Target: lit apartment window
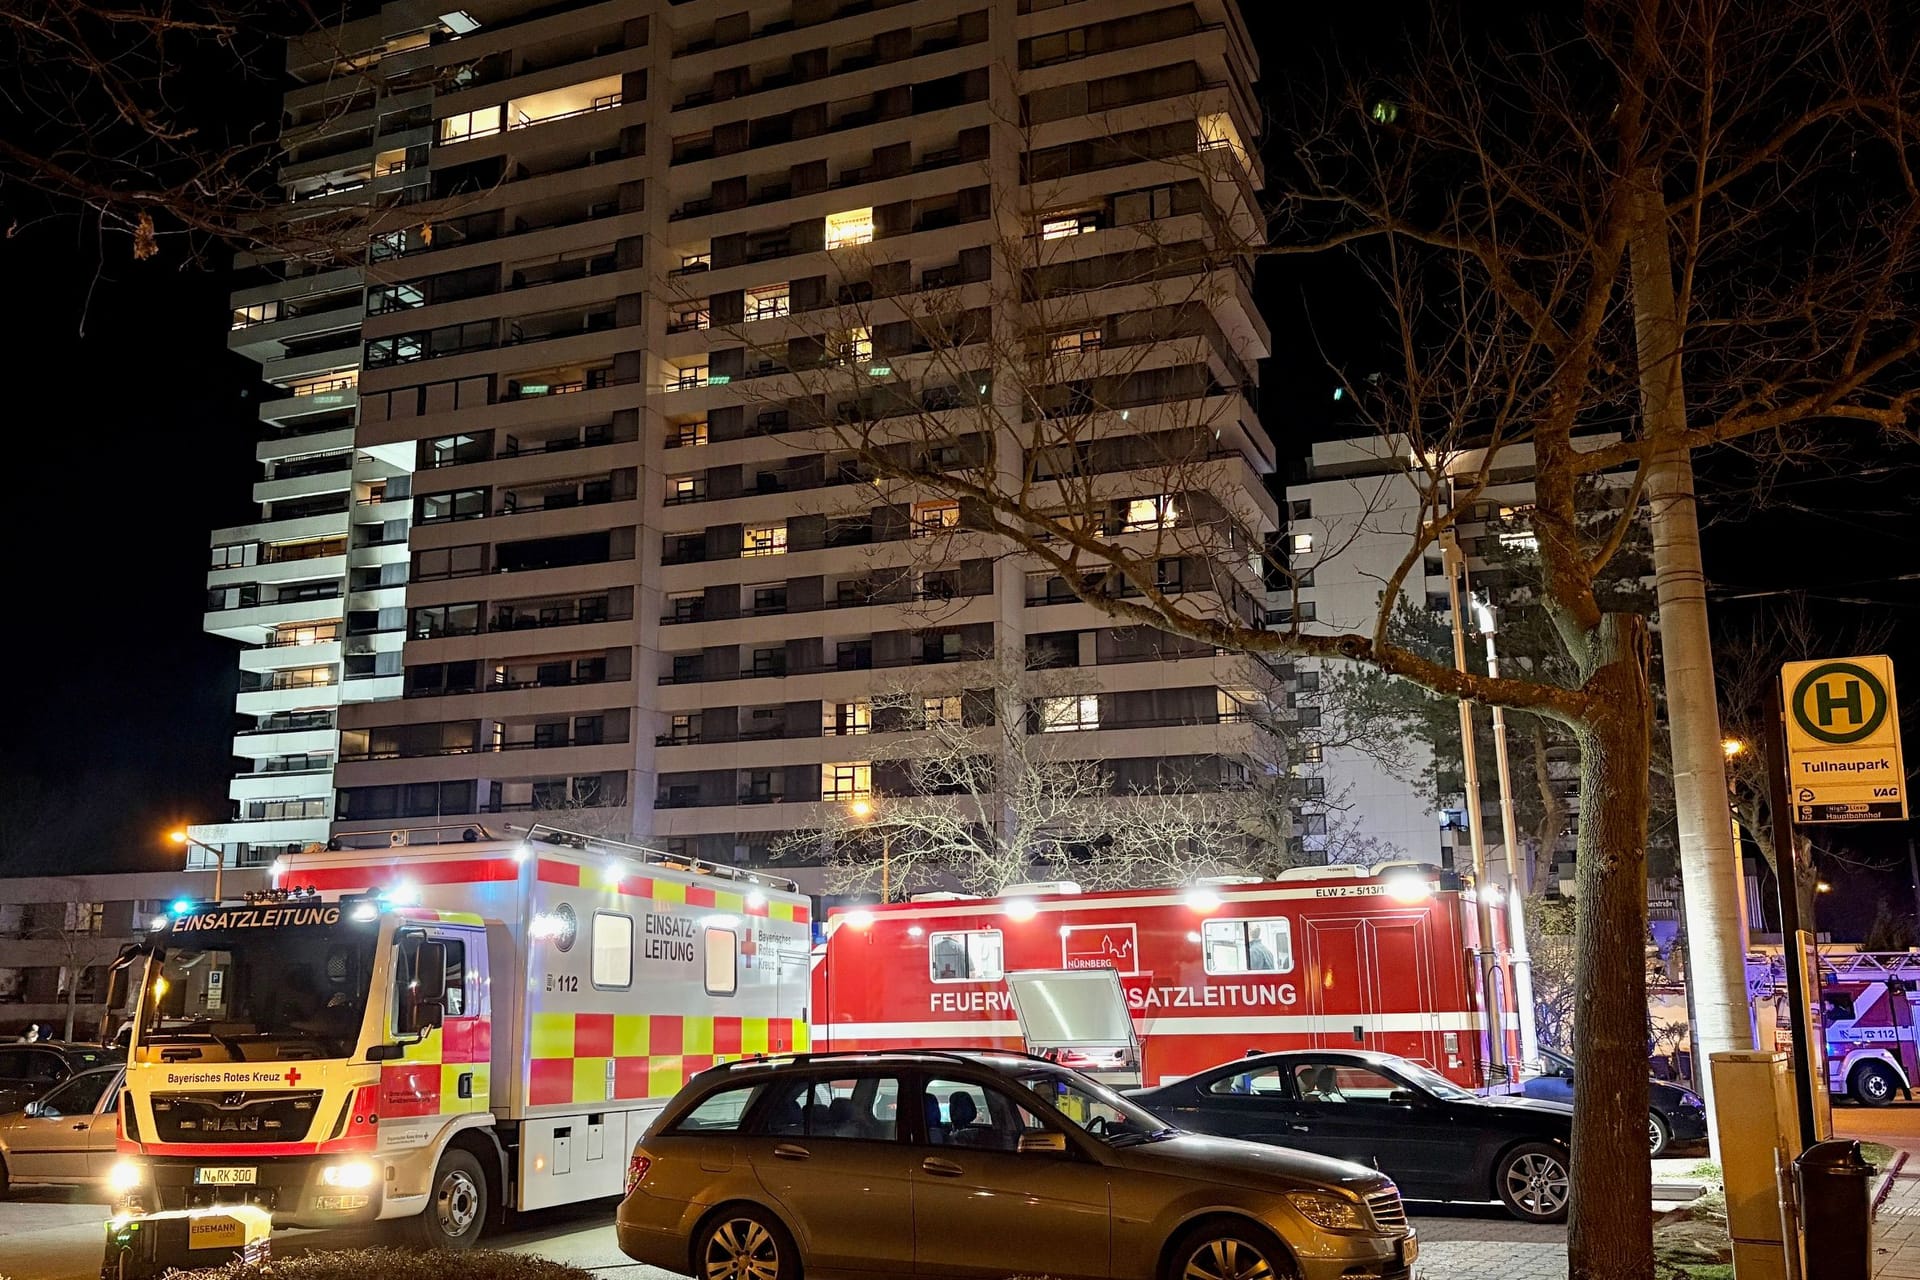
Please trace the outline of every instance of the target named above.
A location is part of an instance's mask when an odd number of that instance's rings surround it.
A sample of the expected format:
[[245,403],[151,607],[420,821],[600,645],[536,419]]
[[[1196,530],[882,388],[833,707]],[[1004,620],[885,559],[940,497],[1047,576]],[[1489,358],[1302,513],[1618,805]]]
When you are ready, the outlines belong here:
[[705,251],[682,255],[681,264],[672,274],[679,275],[689,274],[708,270],[711,265],[711,253]]
[[871,703],[861,701],[836,703],[830,702],[824,704],[823,727],[826,733],[838,736],[869,734],[871,727]]
[[870,329],[864,327],[847,331],[831,339],[832,354],[837,361],[844,364],[860,364],[870,362],[873,356],[873,346]]
[[863,762],[831,763],[822,765],[822,801],[842,801],[871,796],[870,764]]
[[758,557],[784,554],[787,548],[787,531],[784,524],[748,527],[743,532],[742,557]]
[[618,75],[524,96],[508,102],[510,127],[515,129],[617,107],[622,104],[621,79]]
[[1066,732],[1097,729],[1100,723],[1098,697],[1090,694],[1044,698],[1040,700],[1040,727],[1042,732]]
[[695,736],[691,715],[682,714],[671,717],[668,739],[673,743],[687,743],[693,741]]
[[915,504],[913,508],[914,531],[916,536],[930,537],[958,527],[960,523],[960,509],[958,501],[929,501]]
[[236,330],[278,319],[280,314],[280,304],[278,300],[259,303],[234,309],[231,327]]
[[1297,533],[1290,536],[1290,549],[1295,554],[1310,554],[1313,549],[1313,535],[1309,533]]
[[784,317],[790,315],[790,292],[785,282],[747,290],[744,299],[744,320],[753,321]]
[[287,390],[290,395],[298,397],[321,395],[351,390],[357,386],[357,370],[343,374],[314,378],[288,384]]
[[1250,709],[1255,702],[1256,696],[1252,690],[1239,690],[1217,689],[1217,713],[1220,723],[1236,723],[1246,721],[1250,716]]
[[672,505],[696,501],[701,496],[700,491],[701,486],[699,478],[692,476],[668,477],[667,484],[666,503]]
[[1215,113],[1200,117],[1198,121],[1198,148],[1202,151],[1229,151],[1243,166],[1247,164],[1247,153],[1231,117],[1226,113]]
[[1069,354],[1098,349],[1103,343],[1103,331],[1098,328],[1089,328],[1053,335],[1049,340],[1049,352],[1055,355]]
[[1165,529],[1177,526],[1179,519],[1178,501],[1171,495],[1157,495],[1149,497],[1128,500],[1123,532],[1130,532]]
[[868,207],[829,215],[825,218],[825,247],[829,250],[870,243],[874,238],[873,208]]
[[438,141],[443,144],[461,141],[496,134],[502,130],[502,107],[494,106],[444,118],[439,123]]
[[961,695],[925,696],[922,701],[922,718],[925,725],[944,724],[960,725],[963,721],[963,699]]
[[708,304],[704,301],[676,308],[669,324],[669,333],[675,333],[709,329],[711,321],[711,313]]
[[673,391],[702,388],[708,385],[708,365],[695,365],[669,369],[666,389]]
[[1099,230],[1099,220],[1097,214],[1090,212],[1077,212],[1046,217],[1040,222],[1040,238],[1044,241],[1063,239]]
[[668,448],[700,446],[708,443],[708,422],[704,420],[669,424],[667,443]]
[[373,174],[376,178],[403,172],[408,168],[406,148],[397,148],[378,153],[375,158]]

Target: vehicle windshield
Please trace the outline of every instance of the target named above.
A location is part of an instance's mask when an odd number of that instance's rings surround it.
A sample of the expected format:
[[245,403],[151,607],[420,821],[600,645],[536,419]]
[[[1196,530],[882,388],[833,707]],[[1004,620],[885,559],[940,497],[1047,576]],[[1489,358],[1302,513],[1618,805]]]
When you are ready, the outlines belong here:
[[1052,1108],[1055,1113],[1089,1135],[1113,1146],[1129,1145],[1170,1135],[1174,1130],[1149,1112],[1095,1081],[1059,1072],[1031,1072],[1014,1077],[1018,1082]]
[[261,1061],[350,1056],[356,1046],[367,1005],[377,934],[375,927],[327,925],[197,931],[156,946],[149,964],[140,1018],[141,1044],[211,1043],[224,1050],[227,1060]]
[[1453,1101],[1481,1101],[1480,1096],[1456,1084],[1428,1068],[1409,1061],[1403,1061],[1395,1064],[1396,1068],[1411,1082],[1440,1098]]

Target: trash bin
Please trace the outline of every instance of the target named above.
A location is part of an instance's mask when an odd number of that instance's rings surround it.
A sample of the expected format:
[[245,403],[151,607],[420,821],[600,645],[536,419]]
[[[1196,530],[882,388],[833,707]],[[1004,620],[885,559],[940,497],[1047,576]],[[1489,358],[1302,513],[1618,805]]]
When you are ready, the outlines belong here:
[[1868,1185],[1874,1169],[1861,1157],[1857,1141],[1828,1139],[1811,1146],[1793,1161],[1799,1203],[1804,1260],[1803,1280],[1870,1280],[1872,1263],[1871,1220]]

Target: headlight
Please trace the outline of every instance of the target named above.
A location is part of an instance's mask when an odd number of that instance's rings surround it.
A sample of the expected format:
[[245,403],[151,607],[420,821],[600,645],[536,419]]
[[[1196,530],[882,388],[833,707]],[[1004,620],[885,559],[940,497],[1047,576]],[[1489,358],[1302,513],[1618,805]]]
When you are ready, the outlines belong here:
[[1370,1229],[1359,1204],[1332,1194],[1307,1191],[1288,1192],[1287,1198],[1296,1211],[1316,1225],[1324,1229],[1336,1231],[1364,1231]]
[[121,1159],[111,1166],[106,1179],[108,1190],[116,1196],[123,1196],[139,1188],[144,1180],[144,1172],[141,1166],[131,1160]]
[[370,1161],[356,1160],[323,1166],[319,1180],[323,1185],[337,1188],[358,1189],[368,1187],[375,1181],[376,1169]]

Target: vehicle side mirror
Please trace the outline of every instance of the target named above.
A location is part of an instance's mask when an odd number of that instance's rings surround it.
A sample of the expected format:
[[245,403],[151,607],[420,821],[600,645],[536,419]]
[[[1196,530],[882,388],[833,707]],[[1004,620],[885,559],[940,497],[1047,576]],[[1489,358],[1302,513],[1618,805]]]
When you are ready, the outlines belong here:
[[43,1104],[40,1101],[36,1100],[27,1103],[23,1110],[26,1116],[35,1118],[40,1117],[44,1114]]
[[1068,1148],[1065,1135],[1056,1131],[1042,1130],[1020,1134],[1017,1144],[1017,1153],[1022,1154],[1065,1154]]
[[1390,1104],[1410,1106],[1418,1105],[1421,1099],[1415,1091],[1408,1089],[1396,1089],[1389,1092],[1388,1100]]

